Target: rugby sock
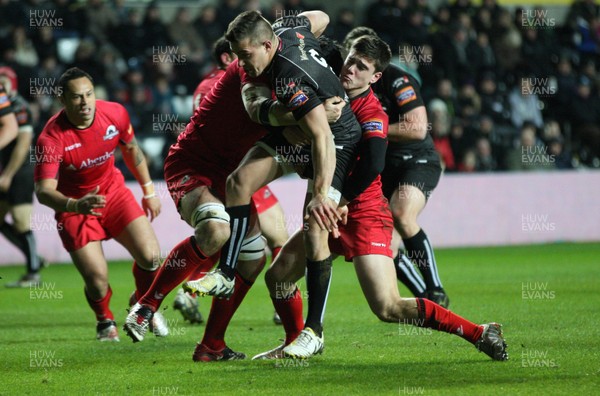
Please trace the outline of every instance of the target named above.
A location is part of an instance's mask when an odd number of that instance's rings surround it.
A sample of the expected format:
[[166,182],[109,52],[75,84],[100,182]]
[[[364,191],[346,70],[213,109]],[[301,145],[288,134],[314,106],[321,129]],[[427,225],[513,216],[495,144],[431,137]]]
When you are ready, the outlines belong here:
[[418,233],[412,237],[407,239],[403,239],[404,244],[408,258],[412,260],[417,266],[422,275],[426,285],[427,290],[431,291],[431,290],[443,288],[438,272],[436,263],[434,253],[429,240],[427,236],[421,228]]
[[[201,268],[205,272],[214,266],[216,256],[206,257],[195,243],[195,237],[193,236],[184,240],[174,247],[167,257],[164,264],[159,268],[152,284],[150,287],[139,301],[141,304],[150,306],[155,312],[159,308],[167,294],[188,278],[189,275],[197,268]],[[176,262],[183,265],[171,265]]]
[[24,247],[23,252],[25,255],[27,263],[27,270],[28,274],[37,274],[40,270],[41,264],[39,256],[37,254],[36,241],[34,235],[32,231],[28,231],[23,233],[18,234],[19,239],[21,240]]
[[416,325],[420,327],[432,328],[441,331],[457,335],[474,344],[480,338],[483,331],[483,327],[469,321],[454,313],[427,299],[421,298],[416,298],[419,319]]
[[86,288],[84,292],[87,302],[94,312],[96,316],[96,321],[110,320],[114,320],[114,316],[109,307],[110,299],[112,295],[112,289],[109,285],[105,296],[99,300],[94,301],[88,296]]
[[152,271],[141,268],[138,264],[134,261],[132,268],[132,272],[134,277],[135,285],[136,285],[135,296],[136,300],[142,299],[142,297],[150,287],[154,279],[157,274],[157,270]]
[[317,335],[322,336],[322,324],[331,280],[332,262],[332,256],[320,261],[313,261],[307,258],[306,277],[306,282],[308,294],[308,310],[305,328],[310,327]]
[[400,250],[397,256],[393,259],[398,281],[399,279],[410,291],[415,297],[424,297],[425,289],[425,285],[423,281],[416,271],[412,263]]
[[231,235],[229,239],[221,249],[221,254],[219,268],[230,280],[235,276],[235,270],[240,251],[245,237],[248,231],[249,220],[251,212],[251,206],[248,204],[226,208],[227,213],[230,215],[230,223]]
[[226,346],[224,338],[228,326],[234,314],[254,282],[243,279],[237,272],[235,275],[235,287],[234,292],[229,299],[224,299],[214,298],[206,325],[204,336],[201,343],[211,349],[216,351],[220,351]]
[[279,254],[282,248],[282,246],[278,246],[273,248],[271,254],[272,252],[272,256],[271,263],[273,263]]
[[35,274],[40,271],[41,264],[41,260],[37,253],[36,243],[34,235],[30,230],[24,233],[18,233],[12,224],[5,222],[0,225],[0,232],[14,245],[23,253],[26,258],[27,270],[27,274]]
[[303,315],[303,308],[301,294],[297,286],[292,296],[284,295],[280,295],[281,291],[276,291],[276,297],[271,297],[276,311],[280,318],[286,334],[285,345],[287,345],[297,338],[304,326]]

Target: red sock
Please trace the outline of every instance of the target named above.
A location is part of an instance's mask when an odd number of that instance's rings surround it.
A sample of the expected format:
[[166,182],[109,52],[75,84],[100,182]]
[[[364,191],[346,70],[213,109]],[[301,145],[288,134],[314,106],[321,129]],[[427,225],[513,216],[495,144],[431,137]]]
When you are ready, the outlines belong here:
[[271,263],[273,263],[279,254],[282,248],[282,246],[277,246],[279,247],[274,247],[272,250],[272,258]]
[[110,320],[114,320],[114,315],[110,310],[109,305],[112,294],[112,290],[109,284],[107,292],[105,296],[99,300],[93,301],[88,295],[86,290],[84,288],[84,293],[86,297],[88,303],[94,312],[96,316],[96,321]]
[[220,351],[226,346],[224,338],[227,328],[234,314],[254,282],[245,281],[237,272],[235,275],[235,287],[234,292],[228,300],[224,299],[213,298],[213,300],[203,339],[201,343],[213,350]]
[[209,258],[208,259],[212,262],[212,266],[204,265],[200,265],[194,268],[193,272],[189,275],[188,280],[196,280],[201,278],[205,276],[205,275],[214,265],[219,259],[220,257],[220,252],[217,252],[216,254]]
[[421,327],[426,327],[449,333],[458,335],[471,343],[475,343],[480,337],[483,331],[482,327],[465,319],[454,313],[427,299],[421,298],[416,298],[420,321],[417,325]]
[[135,297],[138,301],[146,292],[150,287],[154,279],[157,274],[157,270],[152,271],[141,268],[134,260],[132,271],[134,278],[136,286]]
[[286,333],[285,345],[287,345],[293,341],[300,333],[304,327],[303,312],[303,307],[301,293],[297,287],[296,290],[292,296],[287,298],[272,298],[273,304],[282,322],[282,324]]
[[139,301],[141,304],[148,305],[156,311],[160,306],[163,300],[171,291],[188,278],[189,274],[197,268],[200,267],[206,271],[216,264],[212,259],[205,256],[198,247],[195,242],[195,238],[193,236],[182,241],[174,248],[171,251],[163,264],[157,272],[153,282],[150,287]]

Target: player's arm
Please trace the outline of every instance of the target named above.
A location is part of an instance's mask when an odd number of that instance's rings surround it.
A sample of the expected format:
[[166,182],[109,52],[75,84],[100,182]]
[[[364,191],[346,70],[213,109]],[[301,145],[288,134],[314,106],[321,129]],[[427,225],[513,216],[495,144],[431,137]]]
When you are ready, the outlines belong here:
[[16,138],[18,131],[18,125],[15,113],[11,112],[0,116],[0,150],[6,146]]
[[292,112],[287,109],[282,103],[271,99],[271,89],[265,85],[251,83],[243,84],[242,91],[242,99],[246,110],[252,121],[265,125],[266,124],[274,126],[285,126],[297,124]]
[[20,131],[17,136],[16,143],[9,160],[6,166],[0,174],[0,191],[5,191],[9,188],[16,173],[23,164],[28,155],[30,146],[32,141],[32,130],[29,132],[24,132]]
[[[277,100],[271,100],[271,91],[267,86],[249,83],[242,86],[242,97],[245,109],[252,121],[265,125],[280,126],[286,126],[297,125],[298,123],[293,114],[284,104]],[[327,119],[329,123],[333,123],[337,121],[341,115],[343,107],[347,104],[341,97],[332,97],[327,99],[324,103]]]
[[120,142],[120,147],[124,161],[128,169],[129,169],[140,185],[144,194],[142,201],[142,205],[147,215],[149,214],[151,219],[152,220],[160,214],[161,204],[159,198],[157,197],[144,154],[139,146],[134,136],[128,143]]
[[103,208],[106,204],[106,198],[102,195],[97,195],[99,186],[82,197],[78,199],[66,196],[57,190],[58,181],[55,179],[40,179],[35,184],[35,193],[37,198],[40,203],[51,208],[57,212],[71,212],[88,215],[100,216],[102,214],[94,210],[97,208]]
[[359,158],[355,164],[351,174],[345,182],[340,205],[341,207],[351,201],[363,192],[376,178],[383,170],[385,166],[385,159],[386,155],[387,141],[383,135],[379,137],[374,137],[361,141],[359,148]]
[[307,206],[307,210],[315,219],[321,228],[331,230],[336,227],[337,221],[341,219],[333,204],[331,205],[328,194],[330,189],[336,164],[336,158],[335,147],[332,133],[328,123],[324,107],[322,104],[313,108],[301,118],[298,121],[300,128],[310,137],[312,145],[311,145],[314,175],[313,173],[314,187],[313,197]]
[[316,10],[317,11],[306,11],[299,14],[298,13],[298,17],[303,16],[309,19],[311,26],[311,31],[317,38],[324,32],[330,21],[329,16],[324,12]]
[[425,139],[428,131],[428,126],[427,115],[425,106],[419,106],[401,115],[398,122],[389,125],[388,137],[390,141],[402,143],[407,143],[413,141],[419,141]]

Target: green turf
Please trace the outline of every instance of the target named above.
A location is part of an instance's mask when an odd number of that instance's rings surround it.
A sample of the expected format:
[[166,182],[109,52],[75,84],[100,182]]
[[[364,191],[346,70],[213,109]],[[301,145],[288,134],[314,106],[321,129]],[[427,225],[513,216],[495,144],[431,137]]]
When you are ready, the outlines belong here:
[[[205,326],[184,324],[177,313],[170,308],[173,295],[167,298],[165,315],[170,322],[173,335],[162,340],[151,336],[141,343],[133,344],[122,331],[120,344],[102,344],[95,341],[94,318],[83,297],[81,280],[72,265],[56,265],[44,270],[44,290],[8,290],[2,284],[16,278],[23,270],[19,267],[0,267],[0,395],[38,394],[127,395],[280,394],[338,395],[353,394],[376,395],[429,395],[598,394],[600,368],[599,341],[600,267],[598,263],[599,244],[558,244],[540,246],[439,250],[435,254],[454,311],[477,322],[498,321],[502,323],[509,346],[510,361],[495,362],[458,337],[417,328],[381,323],[370,312],[359,287],[351,265],[336,261],[326,320],[326,348],[324,354],[307,361],[264,362],[242,361],[194,365],[190,355]],[[228,343],[232,348],[252,355],[278,345],[283,330],[271,323],[272,307],[261,277],[240,309],[228,331]],[[124,318],[126,302],[133,285],[129,263],[115,263],[110,265],[110,279],[114,294],[111,306],[121,326]],[[202,299],[203,313],[207,311],[209,299]]]

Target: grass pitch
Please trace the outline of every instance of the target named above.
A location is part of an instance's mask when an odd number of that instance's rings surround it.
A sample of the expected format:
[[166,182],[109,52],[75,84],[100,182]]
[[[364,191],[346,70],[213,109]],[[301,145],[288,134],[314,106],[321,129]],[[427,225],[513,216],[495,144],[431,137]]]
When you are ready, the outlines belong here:
[[[43,285],[35,289],[4,289],[4,283],[15,279],[22,273],[22,267],[0,267],[0,395],[42,394],[47,395],[176,395],[237,394],[380,395],[597,394],[600,381],[599,329],[600,269],[598,262],[599,244],[557,244],[538,246],[436,250],[440,273],[450,298],[452,311],[479,323],[497,321],[503,324],[511,359],[507,362],[494,362],[459,337],[404,325],[380,323],[370,311],[362,294],[351,265],[338,259],[335,263],[325,326],[326,347],[323,355],[304,361],[244,361],[203,364],[191,362],[194,344],[201,338],[204,326],[185,324],[171,305],[174,293],[170,294],[164,305],[172,336],[159,340],[151,335],[142,343],[133,344],[121,330],[121,343],[110,344],[95,342],[95,318],[84,300],[82,281],[72,265],[54,265],[43,271]],[[273,309],[261,276],[234,318],[227,335],[228,345],[250,356],[279,345],[284,330],[271,322]],[[126,314],[127,299],[133,287],[130,261],[110,264],[110,279],[114,293],[111,306],[120,328]],[[203,314],[207,315],[210,299],[201,300]]]

